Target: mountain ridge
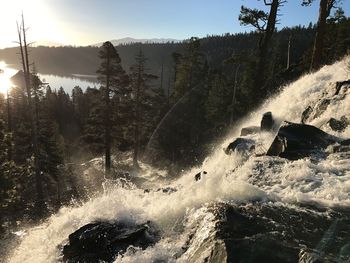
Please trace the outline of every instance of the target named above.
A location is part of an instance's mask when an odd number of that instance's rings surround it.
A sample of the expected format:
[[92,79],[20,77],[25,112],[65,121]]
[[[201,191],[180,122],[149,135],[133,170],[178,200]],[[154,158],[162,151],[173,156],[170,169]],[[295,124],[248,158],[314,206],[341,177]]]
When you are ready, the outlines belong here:
[[[124,38],[109,40],[114,46],[123,45],[123,44],[140,43],[166,43],[173,42],[175,43],[183,41],[181,40],[170,38],[148,38],[150,39],[140,38],[124,37]],[[92,44],[91,46],[95,46],[98,47],[102,46],[103,42],[99,42],[99,43]]]

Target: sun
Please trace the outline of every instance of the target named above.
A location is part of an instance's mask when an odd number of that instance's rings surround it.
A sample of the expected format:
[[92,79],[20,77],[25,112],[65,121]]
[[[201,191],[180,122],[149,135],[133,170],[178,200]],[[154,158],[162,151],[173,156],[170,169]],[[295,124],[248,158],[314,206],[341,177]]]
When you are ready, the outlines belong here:
[[3,73],[0,72],[0,93],[5,94],[7,93],[10,88],[11,88],[12,84],[8,76],[7,76]]
[[7,67],[6,63],[2,61],[0,61],[0,93],[5,94],[8,92],[8,91],[13,85],[10,80],[12,76],[16,73],[16,70],[12,69]]

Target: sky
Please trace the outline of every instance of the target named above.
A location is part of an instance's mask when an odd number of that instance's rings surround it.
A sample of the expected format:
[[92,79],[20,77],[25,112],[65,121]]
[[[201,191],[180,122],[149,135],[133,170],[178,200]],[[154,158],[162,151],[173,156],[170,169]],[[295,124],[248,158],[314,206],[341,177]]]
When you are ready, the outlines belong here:
[[[262,1],[250,0],[112,0],[0,0],[1,5],[0,14],[0,48],[14,46],[17,39],[16,22],[20,20],[23,11],[28,31],[28,38],[30,42],[51,44],[55,43],[67,45],[90,45],[108,40],[130,37],[137,38],[170,38],[182,40],[193,36],[202,37],[213,34],[218,35],[229,33],[235,33],[247,31],[251,31],[252,27],[240,26],[238,17],[241,5],[267,10]],[[311,22],[315,23],[317,21],[319,1],[315,1],[311,7],[301,7],[302,0],[288,0],[281,9],[281,14],[279,27],[298,25],[307,25]],[[343,0],[342,6],[346,15],[350,17],[350,0]]]

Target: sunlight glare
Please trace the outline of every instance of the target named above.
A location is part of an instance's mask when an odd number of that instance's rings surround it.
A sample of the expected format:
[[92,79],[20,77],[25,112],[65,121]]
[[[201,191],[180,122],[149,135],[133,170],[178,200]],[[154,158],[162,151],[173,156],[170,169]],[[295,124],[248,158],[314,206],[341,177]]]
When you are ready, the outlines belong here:
[[11,69],[6,67],[6,63],[5,63],[2,61],[0,61],[0,93],[4,94],[6,95],[8,90],[12,87],[12,84],[10,78],[15,74],[15,70]]
[[7,92],[11,87],[11,83],[10,79],[6,77],[6,76],[1,73],[0,74],[0,93],[4,94],[8,93]]
[[21,13],[23,12],[25,19],[26,27],[30,28],[29,35],[29,42],[36,42],[44,40],[54,42],[65,42],[65,37],[54,16],[47,1],[43,0],[12,0],[5,3],[7,4],[1,7],[0,14],[0,23],[3,25],[9,25],[0,27],[0,35],[2,36],[0,40],[0,49],[9,46],[13,46],[15,41],[17,41],[16,22],[21,20]]

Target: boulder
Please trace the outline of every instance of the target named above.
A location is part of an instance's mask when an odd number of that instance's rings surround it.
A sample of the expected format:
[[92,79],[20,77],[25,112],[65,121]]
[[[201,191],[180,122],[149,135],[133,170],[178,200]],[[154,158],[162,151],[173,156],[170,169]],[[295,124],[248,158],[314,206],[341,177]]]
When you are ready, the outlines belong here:
[[319,129],[311,125],[291,123],[285,121],[281,126],[275,138],[267,152],[267,156],[279,156],[287,159],[294,160],[306,157],[318,150],[322,150],[326,149],[330,145],[342,141],[341,139],[326,133]]
[[343,146],[350,146],[350,139],[346,139],[344,140],[343,140],[339,143]]
[[330,104],[331,103],[331,99],[330,99],[326,98],[328,99],[323,99],[321,100],[316,104],[311,117],[311,120],[318,118],[322,113],[326,111],[326,110]]
[[261,131],[271,131],[273,129],[274,121],[272,115],[272,113],[271,112],[268,112],[264,113],[261,121],[261,125],[260,127]]
[[241,129],[240,137],[241,136],[245,136],[253,134],[256,134],[260,132],[260,127],[256,126],[248,126],[250,127],[245,127]]
[[158,188],[156,191],[156,192],[160,192],[160,191],[164,193],[173,194],[171,193],[177,192],[177,189],[173,187],[166,187],[162,188]]
[[94,222],[84,226],[69,235],[69,243],[64,246],[62,251],[64,262],[112,262],[118,253],[125,252],[130,245],[144,249],[153,244],[159,240],[158,232],[150,221],[142,225],[128,224],[120,222],[111,223],[107,222]]
[[194,177],[195,179],[195,181],[197,181],[201,180],[202,176],[202,173],[204,175],[208,173],[205,171],[197,173]]
[[[306,208],[301,209],[292,206],[269,203],[256,203],[243,205],[229,204],[219,204],[216,213],[217,218],[216,233],[216,240],[223,240],[226,251],[227,259],[223,262],[288,262],[292,263],[299,262],[349,262],[349,253],[345,252],[349,241],[350,225],[348,210],[344,215],[335,213],[319,213],[319,211]],[[302,250],[310,252],[311,251],[320,256],[318,261],[302,261]],[[336,261],[330,260],[332,256],[337,258],[341,253],[344,257],[344,261]],[[308,258],[315,259],[311,254]],[[220,261],[208,261],[211,262],[222,262]]]
[[350,146],[346,145],[343,145],[339,143],[335,143],[337,144],[333,144],[328,147],[327,147],[326,151],[329,153],[333,153],[346,152],[350,152]]
[[333,144],[328,147],[327,150],[328,153],[348,152],[350,152],[350,139],[345,139],[347,140],[343,140],[338,143]]
[[333,131],[341,132],[345,130],[349,124],[349,120],[344,116],[342,116],[340,120],[334,119],[336,118],[331,118],[328,122],[328,123],[330,127]]
[[176,192],[179,190],[173,187],[169,187],[169,186],[167,187],[161,187],[156,189],[152,189],[148,188],[144,189],[144,193],[158,192],[162,192],[167,194],[171,194]]
[[335,85],[332,85],[325,89],[317,100],[306,108],[303,112],[301,118],[301,122],[304,123],[309,122],[321,116],[326,110],[331,103],[336,103],[341,100],[345,100],[343,99],[349,94],[350,80],[345,80],[347,81],[340,81],[335,83]]
[[305,124],[308,119],[310,116],[313,110],[311,106],[309,106],[303,111],[301,119],[301,123]]
[[224,150],[227,155],[228,155],[236,150],[242,152],[249,151],[253,151],[255,148],[255,143],[253,140],[244,138],[237,138],[227,146],[228,147]]
[[342,81],[336,82],[336,91],[334,95],[338,95],[343,87],[345,86],[349,86],[350,84],[350,80],[345,80],[347,81]]

